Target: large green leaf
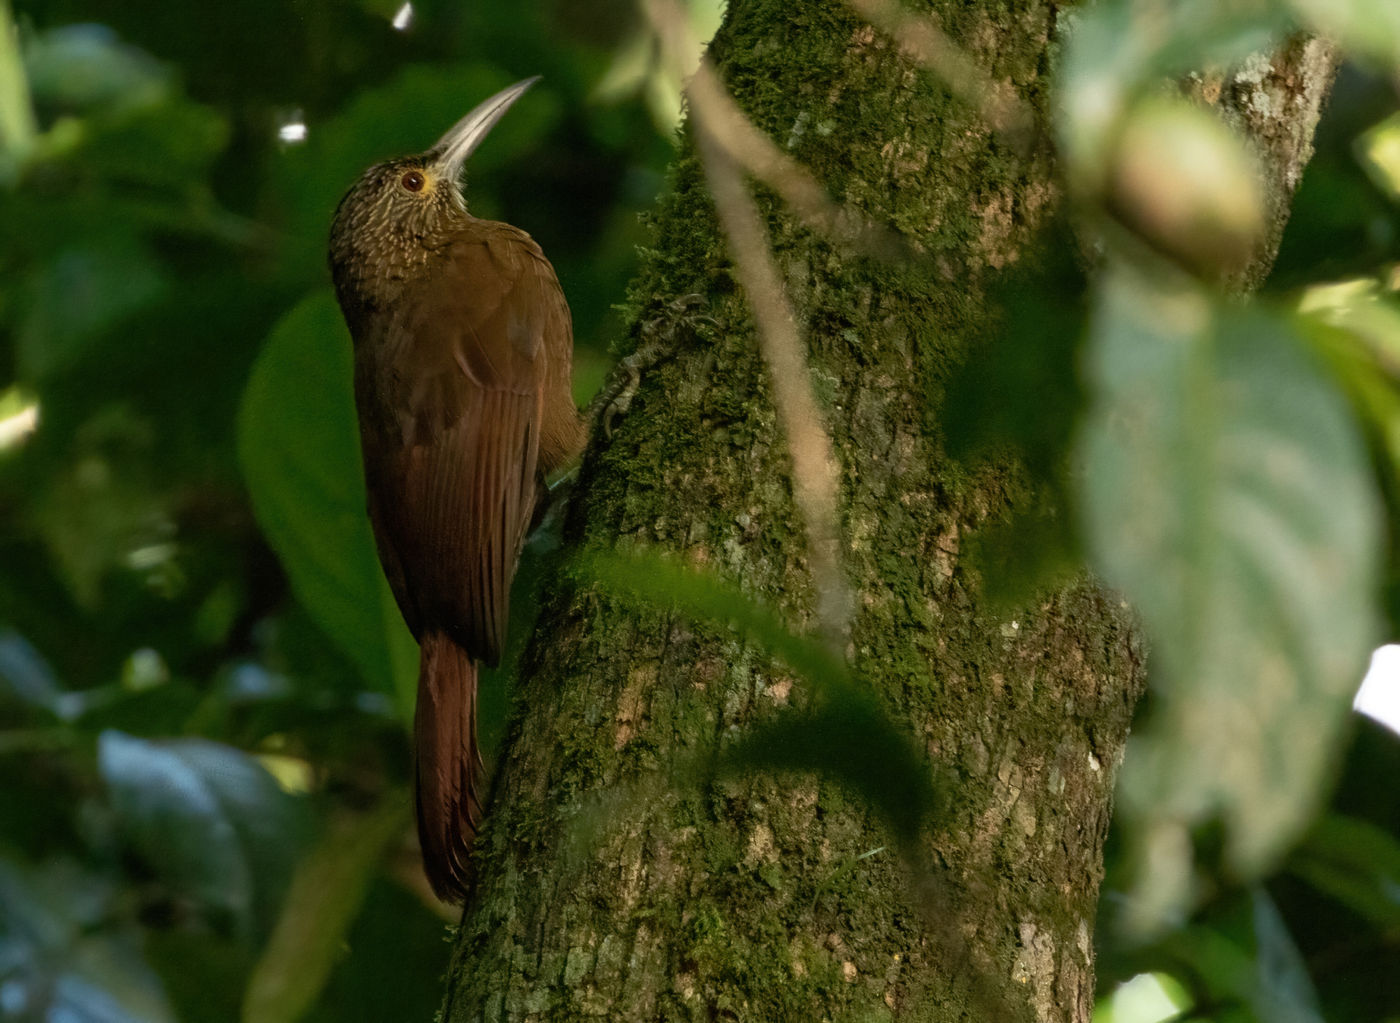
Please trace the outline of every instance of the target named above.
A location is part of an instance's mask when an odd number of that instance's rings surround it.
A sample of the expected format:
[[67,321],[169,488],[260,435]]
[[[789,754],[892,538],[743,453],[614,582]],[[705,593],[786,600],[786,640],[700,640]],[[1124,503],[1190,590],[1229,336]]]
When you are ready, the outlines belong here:
[[372,688],[396,693],[406,718],[411,714],[416,676],[416,649],[382,575],[365,511],[365,493],[354,417],[350,339],[330,291],[309,296],[275,326],[253,370],[239,415],[239,455],[258,521],[283,563],[298,599],[360,668]]
[[1233,868],[1252,876],[1270,865],[1306,823],[1323,790],[1350,702],[1377,628],[1373,602],[1381,556],[1378,502],[1362,440],[1338,391],[1302,347],[1289,321],[1259,311],[1221,308],[1189,283],[1155,282],[1120,270],[1101,283],[1091,333],[1091,371],[1098,395],[1081,437],[1083,516],[1095,566],[1139,608],[1153,643],[1154,714],[1129,749],[1122,790],[1157,881],[1156,902],[1143,903],[1143,923],[1158,921],[1188,898],[1191,827],[1221,817],[1226,825],[1226,853]]
[[110,729],[99,736],[98,767],[109,789],[126,843],[161,880],[179,894],[228,917],[237,933],[252,935],[267,927],[288,879],[302,821],[302,808],[255,759],[231,747],[199,739],[153,742]]

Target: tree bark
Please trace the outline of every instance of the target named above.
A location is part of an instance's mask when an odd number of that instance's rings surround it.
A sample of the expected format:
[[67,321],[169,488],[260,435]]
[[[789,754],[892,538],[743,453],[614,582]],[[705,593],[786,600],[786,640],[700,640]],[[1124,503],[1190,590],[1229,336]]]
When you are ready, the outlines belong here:
[[[1120,602],[1084,582],[1005,614],[992,611],[962,553],[967,537],[1030,499],[1024,473],[1011,464],[962,467],[945,457],[939,415],[951,369],[976,354],[989,309],[988,290],[1061,203],[1048,143],[1024,153],[1003,142],[842,2],[732,0],[710,55],[754,123],[817,173],[835,197],[898,231],[923,256],[900,266],[835,250],[766,202],[774,251],[807,338],[815,382],[841,466],[845,569],[857,605],[847,652],[856,676],[919,741],[933,770],[958,781],[925,839],[924,864],[902,865],[884,828],[851,792],[825,777],[762,774],[694,779],[691,767],[731,744],[749,726],[806,697],[803,680],[725,632],[561,582],[547,600],[523,674],[477,858],[479,881],[455,942],[445,1020],[1089,1020],[1094,993],[1093,930],[1114,779],[1144,675],[1142,652]],[[799,625],[811,624],[814,601],[781,438],[746,303],[735,285],[693,147],[683,144],[633,296],[636,329],[660,340],[673,356],[647,374],[629,412],[587,454],[565,532],[571,546],[654,548],[728,578]],[[944,29],[985,69],[1043,113],[1058,3],[938,3]],[[1305,124],[1277,186],[1284,211],[1312,133]],[[685,295],[703,295],[704,324],[666,310]],[[917,871],[937,869],[933,901]]]

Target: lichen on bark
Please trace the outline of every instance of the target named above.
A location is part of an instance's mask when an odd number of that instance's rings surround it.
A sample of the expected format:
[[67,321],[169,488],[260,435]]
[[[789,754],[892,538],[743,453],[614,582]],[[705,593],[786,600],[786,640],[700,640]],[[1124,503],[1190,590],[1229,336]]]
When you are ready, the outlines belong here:
[[[732,0],[710,54],[753,122],[815,171],[836,199],[897,230],[921,256],[903,265],[854,255],[814,237],[765,196],[773,247],[809,345],[815,384],[841,465],[845,569],[857,603],[848,653],[855,675],[916,738],[932,771],[956,781],[911,870],[858,794],[823,776],[719,773],[716,760],[755,722],[808,699],[806,682],[727,632],[564,580],[549,594],[522,675],[488,817],[475,853],[480,879],[453,948],[445,1020],[1089,1020],[1093,995],[1093,925],[1114,776],[1143,679],[1142,655],[1120,603],[1084,581],[1007,613],[990,608],[963,554],[967,539],[1031,497],[1014,464],[957,465],[944,454],[940,412],[953,366],[978,357],[992,287],[1060,204],[1051,153],[1044,142],[1027,153],[998,139],[840,1]],[[718,574],[804,628],[814,605],[785,459],[746,305],[731,274],[696,157],[684,139],[631,300],[635,333],[664,338],[672,356],[647,374],[627,414],[586,455],[565,533],[570,547],[643,547]],[[937,3],[949,35],[1033,107],[1044,108],[1055,2]],[[674,301],[700,294],[705,321],[675,313]]]

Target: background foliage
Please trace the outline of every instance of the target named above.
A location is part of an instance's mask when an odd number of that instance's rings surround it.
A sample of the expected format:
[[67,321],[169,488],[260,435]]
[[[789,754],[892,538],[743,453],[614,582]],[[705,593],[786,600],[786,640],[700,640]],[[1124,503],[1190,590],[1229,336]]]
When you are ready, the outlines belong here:
[[[594,389],[623,323],[615,313],[644,233],[637,217],[661,186],[678,95],[640,18],[625,5],[420,3],[402,30],[396,3],[265,0],[213,7],[54,0],[14,4],[20,53],[0,56],[0,1018],[114,1021],[429,1018],[439,998],[443,918],[420,879],[407,816],[407,723],[416,656],[372,558],[350,416],[348,343],[328,290],[324,235],[337,198],[371,161],[423,148],[479,98],[530,73],[545,76],[472,161],[468,189],[474,212],[527,226],[554,260],[575,315],[581,399]],[[1009,606],[1086,562],[1135,601],[1154,643],[1154,693],[1125,770],[1100,934],[1102,1016],[1120,1023],[1161,1017],[1133,1004],[1145,981],[1109,998],[1120,982],[1153,970],[1184,1019],[1400,1020],[1400,978],[1389,968],[1400,940],[1400,743],[1345,713],[1369,644],[1397,631],[1394,530],[1400,438],[1396,93],[1400,31],[1384,4],[1119,3],[1084,12],[1064,50],[1056,131],[1070,191],[1104,238],[1093,279],[1054,257],[1007,275],[1004,319],[955,384],[949,443],[967,461],[1010,445],[1073,514],[1013,522],[980,539],[983,576]],[[1166,137],[1215,147],[1168,183],[1218,213],[1256,202],[1231,136],[1162,90],[1162,81],[1266,46],[1303,17],[1337,31],[1357,61],[1343,71],[1266,294],[1246,310],[1208,284],[1238,239],[1153,221],[1133,156]],[[810,652],[757,610],[739,624],[799,668]],[[711,620],[726,596],[673,579],[672,599]],[[856,789],[923,792],[898,766],[862,783],[850,757]],[[487,739],[502,727],[505,685],[488,684]],[[538,551],[523,564],[518,622],[528,621]],[[791,764],[805,764],[801,730],[788,735]]]

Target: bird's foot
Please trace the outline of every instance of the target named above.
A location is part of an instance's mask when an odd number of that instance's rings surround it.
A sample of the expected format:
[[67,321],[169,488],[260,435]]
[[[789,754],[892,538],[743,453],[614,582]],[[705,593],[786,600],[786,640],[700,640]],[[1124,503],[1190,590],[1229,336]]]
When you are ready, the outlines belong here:
[[712,317],[694,311],[705,304],[705,296],[698,294],[686,294],[669,303],[656,315],[640,326],[641,344],[633,353],[619,361],[590,405],[589,418],[595,421],[604,438],[610,437],[615,419],[628,411],[638,391],[645,372],[675,354],[678,337],[682,331],[693,332],[699,324],[717,326]]

